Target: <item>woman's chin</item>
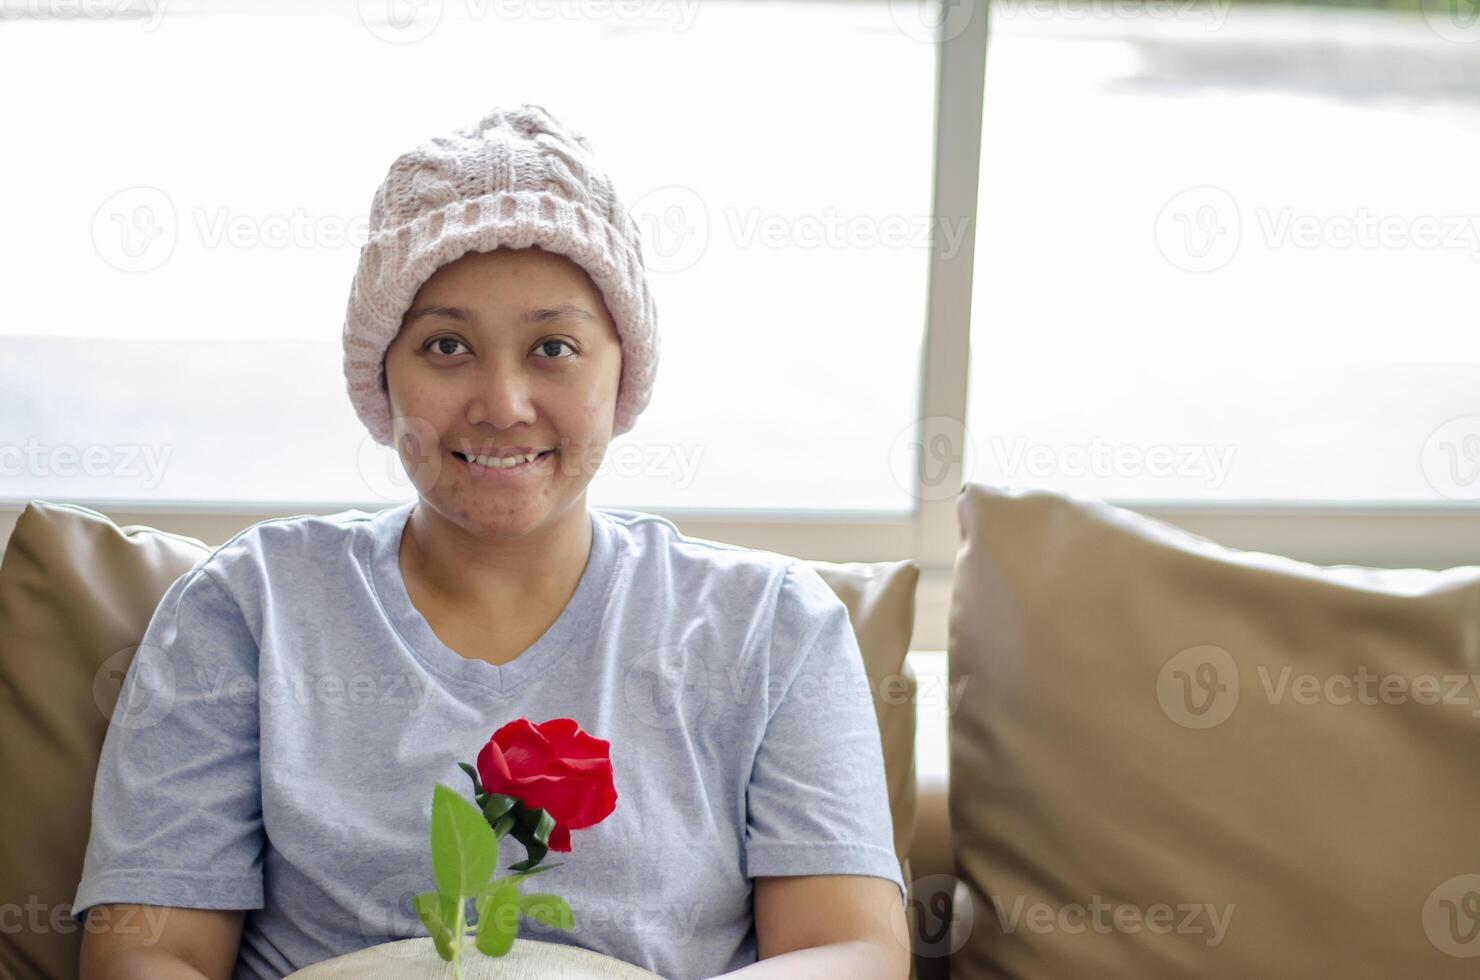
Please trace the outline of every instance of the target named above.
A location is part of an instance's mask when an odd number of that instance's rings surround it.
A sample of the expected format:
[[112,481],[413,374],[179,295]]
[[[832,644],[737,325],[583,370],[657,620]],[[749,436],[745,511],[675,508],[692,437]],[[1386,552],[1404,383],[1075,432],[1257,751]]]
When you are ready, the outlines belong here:
[[548,493],[518,492],[496,493],[478,489],[470,490],[466,487],[455,490],[452,506],[447,510],[458,515],[459,521],[469,532],[491,538],[516,538],[536,530],[548,521],[557,509],[556,503]]

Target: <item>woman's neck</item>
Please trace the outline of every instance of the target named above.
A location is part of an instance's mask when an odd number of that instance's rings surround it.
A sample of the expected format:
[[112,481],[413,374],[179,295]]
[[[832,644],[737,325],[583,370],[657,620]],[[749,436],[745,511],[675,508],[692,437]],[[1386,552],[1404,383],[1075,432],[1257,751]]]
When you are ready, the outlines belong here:
[[495,617],[553,603],[563,608],[573,594],[588,560],[592,544],[592,530],[584,495],[556,521],[521,537],[492,539],[481,537],[452,522],[419,501],[410,516],[401,541],[399,558],[404,577],[414,577],[421,589],[447,608],[474,610]]

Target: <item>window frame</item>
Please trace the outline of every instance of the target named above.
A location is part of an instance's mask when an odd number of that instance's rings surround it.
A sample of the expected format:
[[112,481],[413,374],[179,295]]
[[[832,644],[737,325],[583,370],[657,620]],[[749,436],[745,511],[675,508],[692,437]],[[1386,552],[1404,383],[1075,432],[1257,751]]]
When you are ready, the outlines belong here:
[[[937,43],[931,228],[939,228],[942,213],[963,219],[970,232],[950,253],[931,248],[918,406],[920,444],[942,433],[959,448],[967,409],[972,293],[988,29],[988,3],[977,3],[973,14]],[[1135,501],[1106,498],[1107,502],[1177,525],[1230,547],[1280,554],[1314,563],[1437,568],[1480,563],[1480,548],[1466,548],[1465,541],[1480,541],[1480,505],[1385,503]],[[685,534],[817,560],[843,562],[915,560],[921,567],[912,650],[946,650],[951,580],[959,544],[957,498],[923,492],[920,460],[916,458],[914,513],[906,516],[809,510],[776,511],[646,508],[673,521]],[[285,502],[270,510],[249,506],[97,500],[84,503],[120,521],[148,524],[219,544],[250,523],[294,514],[383,509],[385,501]],[[5,542],[26,501],[0,497],[0,543]],[[948,464],[942,485],[959,486],[962,478],[961,452]]]

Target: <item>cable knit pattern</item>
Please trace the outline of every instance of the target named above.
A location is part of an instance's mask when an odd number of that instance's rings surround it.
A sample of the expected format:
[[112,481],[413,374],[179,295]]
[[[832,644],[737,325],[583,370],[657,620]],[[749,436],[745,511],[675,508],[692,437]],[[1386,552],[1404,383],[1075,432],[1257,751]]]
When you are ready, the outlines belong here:
[[617,328],[622,348],[622,368],[612,435],[627,433],[650,400],[659,354],[656,308],[647,283],[638,228],[626,211],[607,176],[597,167],[590,142],[539,106],[526,103],[489,112],[477,125],[434,138],[397,158],[372,199],[367,238],[351,287],[343,334],[346,387],[357,414],[379,444],[392,445],[393,424],[383,370],[385,354],[420,286],[440,267],[469,252],[535,246],[565,255],[583,267],[598,287]]

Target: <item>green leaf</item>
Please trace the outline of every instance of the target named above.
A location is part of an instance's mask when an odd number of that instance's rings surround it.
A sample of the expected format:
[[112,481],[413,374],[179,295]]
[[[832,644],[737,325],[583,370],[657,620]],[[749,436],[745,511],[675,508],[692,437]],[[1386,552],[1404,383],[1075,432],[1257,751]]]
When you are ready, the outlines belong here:
[[516,839],[526,847],[528,855],[525,860],[510,866],[512,870],[524,871],[534,867],[548,854],[548,838],[555,825],[555,819],[544,810],[539,808],[530,809],[521,806],[518,811],[518,824],[513,828],[512,832]]
[[549,836],[556,824],[555,820],[546,810],[538,808],[531,809],[521,807],[519,815],[521,827],[542,845],[548,845]]
[[520,871],[516,873],[494,879],[480,894],[488,894],[507,883],[512,883],[517,887],[523,880],[538,874],[560,866],[565,862],[555,862],[557,863],[543,865],[526,871]]
[[416,893],[414,901],[419,917],[430,933],[439,956],[445,960],[451,960],[453,955],[452,944],[459,940],[463,928],[461,900],[454,896],[448,896],[432,891]]
[[556,928],[568,931],[574,929],[575,923],[573,913],[564,899],[552,893],[532,893],[519,896],[519,908],[522,913],[538,921]]
[[491,826],[496,824],[498,820],[510,812],[519,802],[516,797],[503,794],[488,794],[482,806],[482,811],[486,820]]
[[498,848],[493,832],[478,809],[450,788],[438,783],[434,788],[430,833],[433,870],[438,892],[452,896],[468,896],[478,894],[491,878],[497,861]]
[[547,848],[541,844],[520,838],[527,848],[528,854],[526,859],[509,866],[510,870],[523,872],[534,868],[546,856]]
[[555,862],[554,865],[541,865],[529,870],[520,870],[512,875],[506,875],[501,878],[494,878],[493,883],[483,890],[487,891],[504,881],[514,881],[518,884],[526,878],[533,878],[533,876],[550,869],[564,865],[565,862]]
[[492,886],[477,897],[476,904],[479,918],[473,945],[481,952],[490,956],[501,956],[506,954],[512,945],[518,930],[519,895],[517,889],[517,882],[506,878]]
[[484,791],[477,772],[474,767],[464,762],[459,762],[458,765],[471,778],[475,797],[483,795]]
[[507,814],[499,818],[493,828],[494,832],[496,838],[501,839],[509,833],[516,821],[513,815]]

